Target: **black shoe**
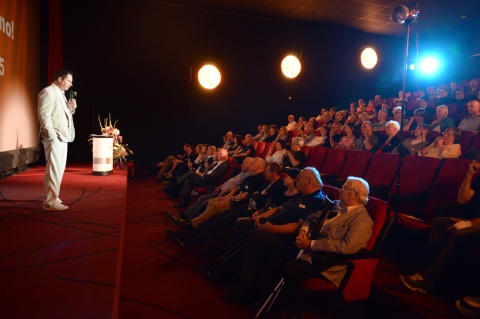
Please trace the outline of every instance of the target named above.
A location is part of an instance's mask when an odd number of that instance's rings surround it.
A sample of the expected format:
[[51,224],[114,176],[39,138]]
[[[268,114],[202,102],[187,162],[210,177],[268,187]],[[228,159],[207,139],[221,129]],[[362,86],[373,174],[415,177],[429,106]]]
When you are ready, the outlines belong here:
[[179,216],[178,217],[174,215],[174,214],[169,211],[167,211],[167,215],[169,220],[175,225],[179,227],[184,227],[186,222],[187,221]]
[[177,234],[176,234],[172,231],[168,229],[166,231],[170,239],[178,246],[182,249],[186,249],[187,245],[181,235]]

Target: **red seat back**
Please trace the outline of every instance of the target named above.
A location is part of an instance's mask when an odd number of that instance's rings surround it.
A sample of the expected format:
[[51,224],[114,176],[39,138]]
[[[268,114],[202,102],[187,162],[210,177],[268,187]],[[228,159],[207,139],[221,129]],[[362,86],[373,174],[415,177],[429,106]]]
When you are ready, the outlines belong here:
[[374,154],[369,166],[363,178],[368,182],[370,186],[387,186],[389,190],[391,185],[396,175],[397,171],[399,162],[399,158],[398,154],[388,153],[378,153]]
[[[400,173],[400,194],[426,194],[433,182],[438,169],[441,163],[441,160],[436,158],[419,156],[413,155],[409,155],[403,160]],[[398,177],[395,183],[393,183],[390,192],[391,196],[397,194],[397,189]]]
[[257,146],[255,150],[254,157],[262,157],[265,152],[267,144],[266,142],[260,141],[259,141]]
[[339,174],[338,179],[344,180],[349,176],[363,177],[369,165],[371,159],[373,155],[370,151],[355,150],[351,150],[349,154],[343,167]]
[[320,171],[321,175],[334,175],[338,176],[345,162],[350,151],[343,149],[331,149],[328,153],[328,155]]
[[305,166],[308,167],[315,167],[320,172],[322,168],[330,150],[329,148],[321,147],[315,147],[310,151],[310,155],[307,161]]
[[314,147],[308,146],[304,146],[301,150],[305,155],[306,161],[304,162],[308,162],[309,157],[311,152],[313,148]]

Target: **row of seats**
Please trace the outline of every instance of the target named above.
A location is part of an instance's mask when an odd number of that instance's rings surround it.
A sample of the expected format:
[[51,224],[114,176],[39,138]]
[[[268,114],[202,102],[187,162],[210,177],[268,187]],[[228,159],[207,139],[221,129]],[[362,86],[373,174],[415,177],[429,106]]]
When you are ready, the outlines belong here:
[[[480,134],[475,133],[470,131],[462,131],[460,140],[458,142],[461,147],[461,154],[459,158],[464,159],[466,158],[467,152],[470,148],[475,148],[480,149]],[[253,144],[255,150],[254,157],[260,157],[265,158],[268,151],[272,143],[262,142],[257,142],[256,140]],[[440,133],[436,132],[431,132],[427,138],[430,143],[434,141],[436,137],[440,136]],[[385,131],[374,131],[374,134],[378,136],[381,140],[386,134]],[[313,147],[306,147],[302,148],[308,158],[310,154]],[[411,137],[415,137],[409,132],[403,132],[402,139],[405,139]],[[354,131],[353,134],[357,137],[361,135],[361,131]],[[296,136],[296,131],[290,131],[289,134],[292,137]]]
[[[324,184],[339,187],[348,176],[355,176],[364,178],[369,184],[371,188],[371,195],[387,201],[408,220],[408,224],[417,229],[428,229],[431,221],[440,214],[451,213],[444,209],[457,203],[457,192],[465,176],[471,161],[466,159],[450,159],[442,160],[434,158],[411,155],[403,159],[399,168],[399,155],[390,153],[373,153],[365,151],[337,149],[331,149],[323,147],[304,147],[303,150],[307,157],[306,166],[317,168],[321,174]],[[475,146],[480,147],[480,138],[477,137]],[[258,142],[257,149],[267,147]],[[396,177],[400,168],[400,180]],[[438,212],[441,207],[444,212]],[[467,135],[472,132],[463,132]],[[397,194],[399,189],[400,198]]]

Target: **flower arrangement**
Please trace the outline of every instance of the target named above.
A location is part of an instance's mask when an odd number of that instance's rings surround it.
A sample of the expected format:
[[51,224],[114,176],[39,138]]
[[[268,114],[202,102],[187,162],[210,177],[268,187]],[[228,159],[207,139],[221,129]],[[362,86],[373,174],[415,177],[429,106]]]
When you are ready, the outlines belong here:
[[98,118],[102,134],[113,137],[113,157],[114,161],[123,166],[122,162],[126,162],[126,157],[131,154],[133,154],[133,151],[129,149],[128,144],[124,144],[123,138],[120,134],[120,130],[116,126],[118,120],[112,124],[111,116],[110,112],[108,118],[104,118],[103,125],[99,114]]

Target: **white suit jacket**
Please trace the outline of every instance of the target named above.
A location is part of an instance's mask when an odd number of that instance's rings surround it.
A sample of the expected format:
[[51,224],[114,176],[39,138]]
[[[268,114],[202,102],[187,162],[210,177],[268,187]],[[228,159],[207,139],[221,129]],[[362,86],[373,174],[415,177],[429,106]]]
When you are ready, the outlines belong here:
[[57,138],[65,142],[73,142],[75,138],[75,132],[72,115],[76,112],[67,108],[65,99],[54,89],[55,84],[52,84],[41,91],[38,96],[38,113],[40,124],[40,129],[42,134],[42,138],[46,138],[51,141]]
[[[365,247],[372,234],[373,222],[364,206],[358,206],[348,211],[324,226],[321,232],[325,237],[318,235],[314,240],[312,244],[312,250],[314,251],[346,255],[352,254]],[[346,266],[338,265],[321,272],[321,274],[338,286],[341,282],[346,271]],[[310,251],[305,251],[300,258],[311,262]],[[312,214],[305,222],[303,226],[310,225],[311,220],[317,214]]]

